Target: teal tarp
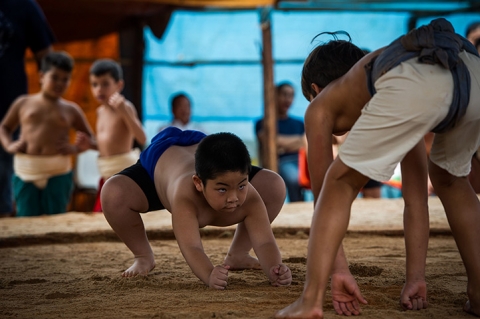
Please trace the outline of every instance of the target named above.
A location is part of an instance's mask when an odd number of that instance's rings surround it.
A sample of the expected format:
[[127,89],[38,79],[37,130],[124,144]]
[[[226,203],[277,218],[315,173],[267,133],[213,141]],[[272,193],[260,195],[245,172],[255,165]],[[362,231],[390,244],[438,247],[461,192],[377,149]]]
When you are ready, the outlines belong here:
[[[145,29],[146,44],[143,93],[144,119],[149,137],[153,136],[158,128],[171,118],[169,100],[172,94],[181,91],[188,93],[192,99],[192,110],[193,120],[200,122],[211,134],[215,131],[230,131],[241,136],[251,148],[251,152],[255,155],[253,122],[263,116],[263,77],[261,59],[261,48],[262,44],[259,11],[203,12],[175,11],[161,40],[154,37],[148,28]],[[311,43],[312,38],[320,32],[343,30],[350,34],[353,42],[362,48],[372,50],[385,45],[408,30],[408,22],[411,16],[407,13],[361,12],[277,11],[273,11],[271,17],[275,82],[288,81],[294,84],[296,95],[291,111],[293,115],[302,118],[308,103],[301,94],[300,75],[304,59],[319,41],[328,41],[331,37],[323,36]],[[458,14],[444,17],[451,21],[458,33],[464,35],[467,25],[474,21],[480,21],[480,14]],[[426,24],[436,16],[418,20],[418,24]]]

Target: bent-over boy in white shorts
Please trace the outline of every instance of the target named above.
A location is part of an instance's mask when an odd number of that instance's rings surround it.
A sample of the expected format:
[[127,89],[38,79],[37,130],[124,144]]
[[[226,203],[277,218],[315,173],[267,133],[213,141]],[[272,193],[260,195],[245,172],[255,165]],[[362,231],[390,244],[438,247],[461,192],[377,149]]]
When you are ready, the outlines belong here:
[[[435,19],[428,25],[413,30],[388,45],[362,58],[361,50],[348,41],[338,40],[328,42],[315,48],[306,60],[302,73],[302,89],[306,98],[311,101],[305,115],[305,124],[308,143],[308,161],[315,203],[315,209],[310,232],[305,286],[300,299],[275,314],[277,318],[323,318],[323,305],[329,278],[334,309],[339,314],[360,315],[359,303],[366,303],[348,267],[341,243],[348,226],[351,206],[359,191],[369,179],[388,180],[393,173],[397,163],[401,162],[403,195],[405,203],[404,216],[406,255],[406,280],[400,296],[400,303],[405,310],[418,310],[428,307],[425,268],[429,231],[427,177],[427,158],[423,137],[429,130],[436,133],[428,164],[428,170],[433,186],[445,209],[451,229],[465,266],[468,279],[467,290],[468,299],[463,310],[480,317],[480,203],[467,178],[472,156],[480,144],[480,59],[476,50],[466,39],[455,33],[450,23],[444,19]],[[331,135],[340,135],[350,131],[337,159],[332,162]]]

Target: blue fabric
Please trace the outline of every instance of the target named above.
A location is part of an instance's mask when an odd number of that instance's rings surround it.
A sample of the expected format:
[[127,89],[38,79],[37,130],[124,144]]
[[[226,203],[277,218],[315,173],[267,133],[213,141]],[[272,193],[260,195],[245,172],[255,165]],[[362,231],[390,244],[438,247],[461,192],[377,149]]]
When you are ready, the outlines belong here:
[[433,64],[438,64],[451,71],[454,83],[454,89],[452,103],[448,113],[444,120],[435,127],[432,131],[436,133],[444,132],[455,126],[456,122],[464,115],[469,102],[470,88],[470,75],[466,66],[458,55],[463,50],[474,55],[478,56],[478,53],[474,46],[465,38],[455,33],[453,27],[450,22],[442,18],[433,20],[429,25],[420,27],[411,31],[404,36],[400,37],[393,42],[374,60],[365,67],[368,79],[367,83],[371,96],[375,94],[374,84],[378,78],[402,62],[417,56],[420,63]]
[[[0,0],[0,86],[1,90],[0,99],[0,121],[4,117],[13,101],[19,96],[27,93],[27,81],[25,70],[24,60],[26,49],[29,48],[34,52],[40,51],[50,46],[54,41],[54,36],[38,4],[32,0]],[[5,213],[11,213],[13,210],[13,200],[11,184],[13,173],[13,157],[0,146],[0,214]]]
[[185,146],[193,145],[198,143],[207,135],[204,133],[199,131],[187,130],[183,131],[175,127],[167,127],[152,138],[150,145],[140,154],[140,161],[142,165],[147,171],[151,179],[154,180],[154,171],[158,160],[163,153],[172,145]]

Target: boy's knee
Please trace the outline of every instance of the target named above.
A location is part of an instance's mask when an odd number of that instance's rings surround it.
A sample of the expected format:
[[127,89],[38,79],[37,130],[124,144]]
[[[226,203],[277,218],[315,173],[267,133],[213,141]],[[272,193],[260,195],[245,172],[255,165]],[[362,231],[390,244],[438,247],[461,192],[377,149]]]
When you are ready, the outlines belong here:
[[457,177],[452,175],[447,171],[438,166],[432,162],[430,160],[429,165],[429,176],[434,189],[439,189],[443,187],[447,187],[453,184]]
[[100,194],[102,207],[105,214],[116,214],[123,211],[127,211],[146,212],[150,206],[147,198],[140,186],[131,179],[123,175],[114,175],[107,180],[103,186]]
[[260,194],[265,201],[265,196],[278,198],[278,202],[284,202],[286,195],[286,188],[285,183],[282,177],[277,173],[273,171],[267,169],[263,169],[253,178],[251,182],[252,184]]
[[270,184],[272,192],[276,193],[277,195],[281,197],[285,197],[286,195],[286,185],[284,179],[277,173],[273,171],[268,170],[266,171],[269,175],[268,176],[268,180]]
[[123,197],[121,185],[114,180],[116,179],[112,177],[106,181],[101,190],[101,194],[100,195],[102,207],[105,211],[110,211],[113,205],[118,205]]

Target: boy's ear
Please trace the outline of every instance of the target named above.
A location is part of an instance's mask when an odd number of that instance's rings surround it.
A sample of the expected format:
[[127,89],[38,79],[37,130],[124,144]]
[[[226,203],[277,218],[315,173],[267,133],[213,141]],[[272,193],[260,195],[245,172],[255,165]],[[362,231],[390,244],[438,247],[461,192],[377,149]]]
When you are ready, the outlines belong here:
[[44,74],[44,72],[40,71],[38,71],[39,81],[39,82],[41,85],[43,80]]
[[202,192],[203,192],[203,184],[201,180],[198,176],[199,175],[194,174],[192,177],[193,182],[197,190],[197,191]]
[[124,80],[119,80],[117,83],[118,93],[119,91],[119,93],[123,91],[124,85]]
[[317,84],[313,83],[312,82],[311,87],[316,93],[317,96],[320,92],[321,92],[323,88],[320,88]]

